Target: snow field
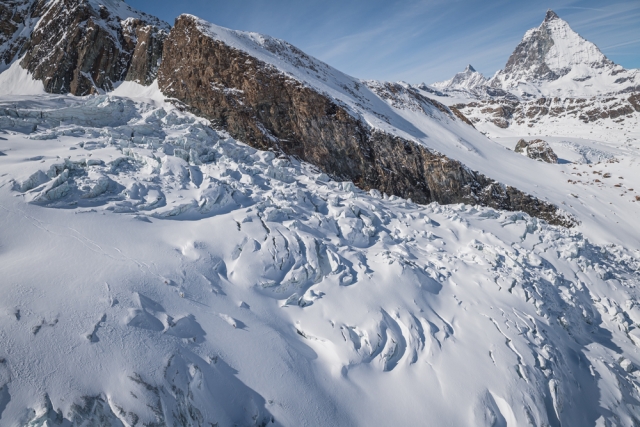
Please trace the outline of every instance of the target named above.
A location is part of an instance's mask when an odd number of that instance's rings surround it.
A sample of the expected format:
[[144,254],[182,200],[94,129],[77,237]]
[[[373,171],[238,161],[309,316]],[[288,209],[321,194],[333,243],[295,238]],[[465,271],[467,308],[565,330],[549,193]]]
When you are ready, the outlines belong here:
[[509,213],[463,205],[420,205],[374,192],[364,193],[348,182],[336,182],[309,165],[253,149],[209,128],[205,122],[161,102],[157,92],[128,88],[137,98],[110,95],[84,98],[49,96],[4,98],[0,107],[0,195],[1,259],[0,345],[0,415],[3,425],[41,425],[63,419],[72,425],[103,420],[115,426],[165,422],[169,425],[322,425],[591,425],[608,422],[632,426],[637,413],[640,333],[638,294],[640,254],[619,245],[597,245],[579,231],[557,228],[521,213]]

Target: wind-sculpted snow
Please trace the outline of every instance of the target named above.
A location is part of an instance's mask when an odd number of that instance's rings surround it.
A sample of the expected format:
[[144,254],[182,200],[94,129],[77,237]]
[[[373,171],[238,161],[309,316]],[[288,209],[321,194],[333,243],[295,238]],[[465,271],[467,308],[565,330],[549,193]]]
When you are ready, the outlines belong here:
[[556,227],[524,214],[463,205],[417,205],[399,198],[359,190],[350,182],[335,182],[306,163],[253,149],[209,128],[206,122],[167,105],[111,96],[85,98],[44,97],[4,102],[1,107],[0,208],[2,274],[0,316],[0,419],[2,425],[192,426],[229,425],[424,425],[488,426],[631,425],[638,423],[640,322],[638,256],[619,246],[596,246],[577,231]]

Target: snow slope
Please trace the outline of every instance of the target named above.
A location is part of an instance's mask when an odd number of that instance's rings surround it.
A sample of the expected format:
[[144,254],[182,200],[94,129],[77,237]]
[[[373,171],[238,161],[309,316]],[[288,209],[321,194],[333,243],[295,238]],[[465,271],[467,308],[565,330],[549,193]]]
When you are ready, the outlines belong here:
[[252,149],[207,127],[207,123],[162,102],[162,94],[128,83],[115,95],[82,98],[48,95],[0,98],[0,266],[0,424],[7,425],[199,425],[431,425],[454,426],[633,425],[637,420],[640,309],[638,302],[640,254],[615,244],[598,245],[579,231],[553,227],[525,215],[468,206],[424,206],[356,189],[351,182],[335,182],[309,165]]
[[40,95],[46,93],[42,82],[33,78],[28,72],[20,66],[19,61],[16,61],[6,70],[0,74],[0,96],[13,95]]

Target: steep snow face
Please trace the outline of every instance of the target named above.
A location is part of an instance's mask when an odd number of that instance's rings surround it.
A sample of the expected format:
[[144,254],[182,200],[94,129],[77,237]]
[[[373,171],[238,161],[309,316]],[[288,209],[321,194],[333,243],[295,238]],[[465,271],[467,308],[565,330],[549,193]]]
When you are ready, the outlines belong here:
[[538,425],[634,425],[639,395],[635,385],[640,364],[639,254],[616,245],[598,246],[579,232],[550,226],[526,215],[465,206],[420,206],[401,199],[360,191],[351,182],[335,182],[305,163],[254,150],[208,127],[208,123],[165,104],[161,93],[129,83],[117,89],[121,96],[73,97],[4,97],[0,102],[0,229],[2,233],[0,323],[0,345],[0,425],[114,426],[153,425],[192,426],[227,425]]
[[458,73],[451,79],[441,82],[433,83],[431,86],[438,89],[451,90],[474,91],[487,85],[487,79],[482,74],[478,72],[469,64],[463,72]]
[[5,95],[35,95],[44,94],[45,92],[44,86],[42,82],[33,78],[31,74],[20,66],[19,62],[14,62],[9,68],[0,74],[0,96]]
[[553,11],[548,11],[543,23],[537,28],[527,31],[525,35],[510,57],[504,69],[497,72],[490,81],[491,86],[513,92],[519,96],[549,96],[570,97],[600,95],[630,90],[640,84],[638,70],[627,70],[611,61],[592,43],[586,40],[572,30],[567,22],[558,17]]

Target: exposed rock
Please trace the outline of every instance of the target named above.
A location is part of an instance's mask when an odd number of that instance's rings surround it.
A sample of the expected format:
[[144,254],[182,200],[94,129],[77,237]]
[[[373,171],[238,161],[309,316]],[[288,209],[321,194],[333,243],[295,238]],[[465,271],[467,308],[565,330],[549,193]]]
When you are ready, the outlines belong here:
[[30,0],[12,2],[4,9],[0,9],[0,26],[3,32],[3,37],[11,42],[1,53],[5,66],[19,56],[24,56],[20,64],[36,78],[43,81],[45,90],[54,93],[71,93],[75,95],[84,95],[102,90],[111,90],[117,81],[134,80],[147,85],[155,79],[162,51],[162,43],[168,32],[169,26],[156,18],[133,10],[124,3],[113,0],[104,1],[100,4],[89,1],[73,0]]
[[132,55],[131,62],[125,80],[132,81],[145,85],[151,84],[157,78],[157,72],[161,62],[162,58],[163,43],[168,33],[154,25],[147,25],[138,19],[131,18],[123,23],[125,38],[129,39],[131,44],[135,45]]
[[435,100],[422,95],[419,90],[405,83],[398,83],[374,81],[365,81],[367,87],[395,108],[405,110],[415,111],[427,115],[431,116],[432,106],[441,112],[451,116],[453,112],[450,108]]
[[581,98],[540,98],[529,101],[517,101],[506,99],[497,99],[477,101],[466,104],[457,104],[455,107],[468,117],[476,117],[492,123],[501,128],[506,128],[512,125],[527,125],[531,127],[544,117],[565,118],[576,118],[585,123],[591,123],[603,119],[613,119],[620,122],[631,115],[640,112],[640,93],[634,93],[630,95],[620,95],[607,97]]
[[30,9],[33,4],[33,0],[5,0],[0,3],[0,72],[7,68],[10,63],[14,60],[27,40],[32,26]]
[[474,127],[472,122],[457,108],[454,106],[450,106],[449,108],[454,114],[457,117],[464,122],[473,127]]
[[558,158],[548,143],[540,139],[532,140],[528,142],[523,139],[520,139],[515,148],[515,152],[521,153],[535,160],[540,160],[549,163],[558,163]]
[[631,95],[628,99],[629,102],[636,112],[640,112],[640,91],[637,93],[635,93]]
[[[571,226],[574,220],[559,216],[556,207],[470,170],[460,163],[410,141],[372,129],[326,95],[317,92],[272,66],[203,33],[195,17],[184,15],[179,17],[164,45],[163,60],[158,73],[159,84],[164,93],[187,105],[190,110],[211,120],[214,125],[224,128],[233,136],[256,148],[277,150],[311,163],[336,178],[351,180],[362,189],[374,189],[423,203],[435,201],[442,203],[472,203],[509,210],[521,210],[555,224]],[[401,89],[392,85],[382,89],[392,92]]]

